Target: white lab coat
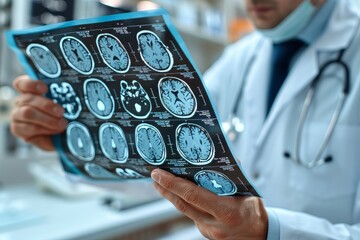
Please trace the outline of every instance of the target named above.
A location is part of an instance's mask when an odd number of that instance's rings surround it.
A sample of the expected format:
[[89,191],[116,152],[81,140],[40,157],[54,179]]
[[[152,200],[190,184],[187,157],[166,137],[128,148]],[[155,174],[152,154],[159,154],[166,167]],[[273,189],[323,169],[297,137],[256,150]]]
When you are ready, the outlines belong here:
[[[272,48],[271,42],[258,33],[254,33],[228,48],[217,62],[204,76],[208,88],[213,97],[220,117],[224,121],[232,111],[240,87],[243,83],[244,88],[239,109],[246,128],[240,139],[233,145],[233,149],[252,182],[262,194],[268,209],[275,212],[280,222],[280,239],[360,239],[360,64],[360,51],[359,10],[355,0],[339,0],[327,28],[321,36],[299,56],[280,91],[267,118],[265,119],[270,60]],[[338,56],[339,52],[342,48],[347,48],[344,59],[351,70],[351,90],[325,153],[333,156],[333,161],[323,166],[309,170],[283,157],[284,151],[290,151],[294,156],[297,124],[304,100],[310,84],[319,71],[319,65]],[[314,159],[319,150],[343,85],[343,73],[336,67],[332,67],[319,82],[303,132],[301,158],[309,161]],[[249,61],[255,55],[253,63],[249,69]]]

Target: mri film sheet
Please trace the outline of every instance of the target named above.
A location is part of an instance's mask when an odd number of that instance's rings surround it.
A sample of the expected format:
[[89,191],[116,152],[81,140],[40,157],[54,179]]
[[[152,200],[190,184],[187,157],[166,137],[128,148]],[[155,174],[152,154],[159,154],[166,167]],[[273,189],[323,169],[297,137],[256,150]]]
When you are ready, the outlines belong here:
[[183,41],[171,22],[170,18],[164,10],[112,15],[98,18],[79,20],[25,30],[7,32],[8,43],[15,51],[31,78],[41,80],[48,85],[49,91],[46,96],[62,106],[65,111],[64,116],[69,122],[66,130],[53,138],[63,166],[68,175],[81,181],[101,186],[122,181],[139,180],[151,181],[150,174],[153,169],[160,168],[188,180],[221,196],[237,195],[260,196],[245,176],[240,165],[232,153],[201,77]]

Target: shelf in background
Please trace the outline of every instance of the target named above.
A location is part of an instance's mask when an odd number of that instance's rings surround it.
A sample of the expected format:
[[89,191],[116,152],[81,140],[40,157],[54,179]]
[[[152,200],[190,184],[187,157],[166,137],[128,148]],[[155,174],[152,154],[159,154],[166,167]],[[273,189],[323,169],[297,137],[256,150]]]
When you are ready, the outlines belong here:
[[177,20],[174,19],[173,21],[176,27],[180,33],[184,34],[210,42],[224,47],[228,45],[230,42],[228,38],[224,36],[220,36],[223,34],[208,31],[206,28],[198,26],[192,26],[184,24],[183,24]]

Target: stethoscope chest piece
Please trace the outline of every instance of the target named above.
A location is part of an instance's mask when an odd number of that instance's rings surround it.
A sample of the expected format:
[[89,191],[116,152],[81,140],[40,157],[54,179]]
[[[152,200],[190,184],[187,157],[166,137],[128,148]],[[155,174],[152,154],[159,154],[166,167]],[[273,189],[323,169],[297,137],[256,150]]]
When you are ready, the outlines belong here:
[[245,130],[245,126],[242,120],[238,117],[232,114],[227,118],[227,120],[226,121],[222,123],[222,126],[224,131],[228,138],[231,142],[235,142],[238,138],[239,135]]

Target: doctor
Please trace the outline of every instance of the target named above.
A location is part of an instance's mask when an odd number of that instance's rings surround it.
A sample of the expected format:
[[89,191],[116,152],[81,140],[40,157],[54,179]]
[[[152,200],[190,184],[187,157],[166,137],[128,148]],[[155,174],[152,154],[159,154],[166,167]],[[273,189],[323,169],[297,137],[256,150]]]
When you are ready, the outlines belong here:
[[[254,198],[235,198],[217,197],[193,185],[162,171],[153,171],[152,176],[157,181],[156,188],[180,210],[194,220],[203,235],[211,239],[266,239],[326,239],[360,239],[360,67],[360,31],[359,8],[354,0],[245,0],[247,11],[258,31],[229,47],[220,59],[205,75],[207,85],[214,98],[221,120],[233,115],[240,117],[244,125],[243,131],[235,140],[236,130],[232,133],[234,141],[234,149],[243,167],[264,198],[262,202]],[[310,100],[310,106],[303,108],[305,99]],[[239,124],[238,131],[243,128]]]
[[[181,211],[193,220],[203,235],[212,239],[360,239],[360,153],[359,149],[360,135],[360,52],[359,9],[354,0],[245,0],[247,11],[258,31],[228,48],[221,59],[206,73],[205,78],[214,99],[221,118],[226,119],[230,116],[241,117],[245,127],[242,133],[233,132],[234,149],[244,169],[262,194],[263,200],[253,197],[219,197],[187,181],[160,170],[154,170],[151,175],[155,181],[155,188]],[[14,134],[45,150],[54,150],[49,136],[63,131],[67,123],[62,117],[62,108],[41,96],[48,90],[43,83],[29,80],[25,75],[15,80],[14,85],[21,94],[17,101],[12,120],[12,130]],[[305,101],[311,103],[303,108]]]

